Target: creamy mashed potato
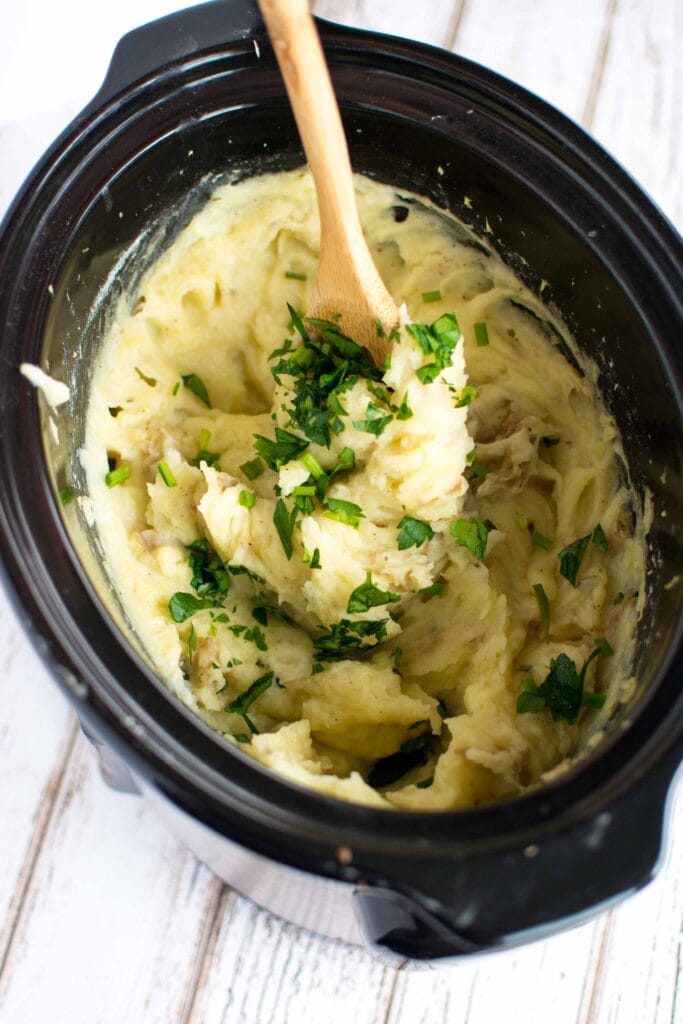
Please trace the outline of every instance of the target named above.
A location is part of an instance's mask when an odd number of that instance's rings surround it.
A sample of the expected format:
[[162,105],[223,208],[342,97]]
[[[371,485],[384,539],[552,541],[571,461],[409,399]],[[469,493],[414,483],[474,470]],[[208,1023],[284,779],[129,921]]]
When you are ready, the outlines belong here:
[[554,342],[551,315],[496,256],[431,204],[358,176],[359,212],[376,262],[392,295],[407,311],[387,366],[378,371],[328,323],[321,334],[300,320],[314,278],[319,238],[315,196],[309,174],[297,171],[221,187],[153,267],[109,329],[93,377],[83,458],[94,516],[111,578],[148,660],[173,691],[224,736],[285,777],[327,794],[378,806],[437,810],[465,807],[517,794],[555,771],[597,735],[605,718],[627,691],[644,569],[644,543],[634,535],[632,497],[618,471],[619,437],[588,376],[579,375]]

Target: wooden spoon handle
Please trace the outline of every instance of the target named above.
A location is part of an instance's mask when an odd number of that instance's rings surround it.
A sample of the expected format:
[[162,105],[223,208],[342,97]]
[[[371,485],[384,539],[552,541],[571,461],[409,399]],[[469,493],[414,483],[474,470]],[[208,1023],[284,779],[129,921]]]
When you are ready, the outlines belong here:
[[362,233],[356,207],[348,148],[329,73],[316,28],[306,0],[258,0],[287,89],[307,158],[316,185],[323,236],[329,224],[343,224],[348,235],[355,240]]

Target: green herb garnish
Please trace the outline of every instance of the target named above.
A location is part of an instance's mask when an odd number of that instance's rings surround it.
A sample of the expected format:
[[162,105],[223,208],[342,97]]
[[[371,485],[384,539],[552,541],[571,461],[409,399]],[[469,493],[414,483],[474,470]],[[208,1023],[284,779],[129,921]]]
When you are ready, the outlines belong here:
[[400,601],[400,596],[390,592],[384,592],[373,584],[370,571],[368,572],[364,583],[359,586],[351,593],[347,606],[347,613],[362,613],[368,611],[370,608]]
[[[386,625],[389,619],[375,620],[343,620],[329,627],[328,630],[314,639],[315,655],[319,662],[328,661],[336,661],[346,659],[374,649],[386,636]],[[371,639],[375,642],[369,644],[362,644],[365,639]]]
[[70,504],[74,500],[75,494],[74,488],[70,486],[66,486],[58,490],[58,494],[61,505],[64,507]]
[[623,592],[619,592],[615,597],[612,603],[615,605],[619,604],[623,600],[625,596]]
[[183,592],[176,592],[171,598],[168,605],[169,611],[174,622],[179,623],[183,622],[192,615],[199,611],[217,606],[217,602],[210,598],[198,598],[189,593]]
[[533,584],[532,589],[537,601],[543,627],[545,640],[546,642],[550,642],[550,607],[549,600],[542,584]]
[[181,375],[182,382],[186,388],[192,392],[197,397],[210,409],[212,408],[207,389],[201,378],[196,373],[191,373],[186,375]]
[[308,447],[309,441],[279,427],[275,427],[275,440],[256,434],[254,446],[260,456],[270,469],[277,471],[284,465],[299,456]]
[[239,467],[247,478],[251,481],[255,480],[263,474],[265,470],[264,462],[258,457],[257,457],[240,465]]
[[466,519],[455,520],[450,523],[450,532],[458,544],[466,548],[479,560],[483,559],[486,549],[489,530],[485,523],[477,517]]
[[256,496],[254,492],[245,489],[239,493],[238,500],[239,505],[247,509],[252,509],[255,505]]
[[163,461],[158,466],[159,473],[167,487],[172,487],[177,486],[177,482],[167,462]]
[[360,431],[379,436],[393,419],[393,415],[384,415],[381,409],[374,402],[369,402],[366,410],[365,419],[356,421],[353,421],[353,426]]
[[598,550],[604,553],[608,551],[608,542],[603,528],[601,524],[597,524],[592,535],[592,541]]
[[197,648],[197,637],[195,629],[193,623],[191,626],[190,633],[188,639],[188,657],[191,663],[192,662]]
[[278,498],[273,517],[273,521],[276,528],[286,555],[287,559],[291,559],[293,550],[292,537],[297,518],[297,514],[298,510],[294,506],[289,512],[285,503],[282,498]]
[[419,380],[425,385],[432,382],[444,368],[450,365],[454,348],[462,336],[456,317],[453,313],[447,313],[438,318],[432,325],[420,324],[409,324],[406,328],[408,332],[418,343],[424,354],[433,356],[433,361],[419,368],[416,372]]
[[354,528],[358,528],[360,519],[365,518],[363,511],[356,503],[330,497],[324,505],[324,516],[350,526]]
[[456,408],[458,408],[466,406],[476,399],[478,393],[476,387],[471,385],[465,385],[459,393],[455,402]]
[[401,519],[398,525],[399,530],[398,539],[398,550],[404,550],[414,546],[418,548],[427,541],[431,540],[434,536],[434,531],[428,523],[406,516]]
[[581,671],[577,671],[574,661],[565,654],[561,654],[550,662],[550,671],[542,684],[538,687],[531,676],[523,681],[523,691],[517,700],[517,709],[519,713],[540,711],[546,706],[550,711],[555,721],[563,720],[571,724],[576,723],[581,707],[586,706],[594,708],[601,707],[605,701],[605,694],[584,694],[584,687],[587,670],[591,662],[598,656],[610,657],[614,652],[606,638],[602,637],[595,641],[596,647],[586,661]]
[[544,436],[541,438],[542,444],[546,447],[552,447],[560,443],[560,436]]
[[243,694],[232,703],[223,709],[225,712],[239,715],[243,720],[249,729],[251,734],[258,734],[259,731],[249,716],[248,712],[257,699],[272,685],[274,678],[274,671],[269,671],[255,680]]
[[537,546],[547,551],[552,547],[553,540],[538,532],[534,532],[532,536],[532,543]]
[[486,322],[476,322],[474,325],[476,343],[478,347],[483,347],[488,346],[490,342],[489,339],[488,330]]
[[199,597],[211,597],[218,602],[222,601],[228,592],[230,583],[226,567],[220,558],[210,546],[206,539],[198,539],[186,547],[189,553],[188,563],[193,575],[189,583]]
[[307,275],[299,273],[292,271],[285,271],[284,277],[287,279],[302,281],[307,281]]
[[418,595],[425,597],[427,600],[442,593],[444,584],[438,581],[427,587],[423,588],[418,591]]
[[560,574],[569,581],[573,588],[577,588],[577,582],[576,578],[587,547],[591,539],[591,534],[576,540],[566,547],[559,553],[558,558],[560,561]]
[[422,301],[426,304],[441,301],[442,298],[440,290],[434,290],[422,293]]
[[121,465],[109,471],[105,476],[105,484],[109,489],[122,484],[131,476],[131,470],[129,466],[125,465]]

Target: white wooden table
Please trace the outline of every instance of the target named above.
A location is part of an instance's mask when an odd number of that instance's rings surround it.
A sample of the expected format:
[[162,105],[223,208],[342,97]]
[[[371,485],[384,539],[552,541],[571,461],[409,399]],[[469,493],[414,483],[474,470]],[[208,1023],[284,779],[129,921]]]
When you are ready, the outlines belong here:
[[[93,755],[63,697],[51,683],[15,619],[4,596],[0,595],[0,1023],[5,1024],[298,1024],[421,1024],[519,1022],[527,1024],[670,1024],[683,1022],[683,957],[681,953],[683,800],[674,805],[664,870],[650,887],[592,923],[543,943],[433,972],[397,973],[354,948],[328,942],[279,921],[234,894],[176,843],[137,800],[110,792],[100,780]],[[313,8],[325,17],[440,44],[488,65],[541,94],[591,131],[635,175],[675,223],[683,224],[683,0],[318,0]],[[3,0],[0,18],[0,210],[5,206],[35,157],[95,89],[115,39],[128,28],[173,9],[173,0],[120,0],[105,8],[78,0],[29,0],[11,6]],[[38,56],[39,76],[27,59]]]

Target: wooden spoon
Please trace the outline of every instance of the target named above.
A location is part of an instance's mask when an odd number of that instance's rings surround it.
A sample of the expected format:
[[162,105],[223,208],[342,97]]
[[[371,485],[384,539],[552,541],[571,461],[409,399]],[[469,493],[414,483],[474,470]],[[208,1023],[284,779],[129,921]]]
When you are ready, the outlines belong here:
[[389,334],[399,323],[399,311],[380,277],[364,238],[357,211],[349,155],[340,115],[318,34],[306,0],[258,0],[283,77],[317,192],[321,234],[319,263],[307,315],[315,318],[331,320],[341,314],[340,329],[368,351],[377,366],[382,366],[390,350]]

